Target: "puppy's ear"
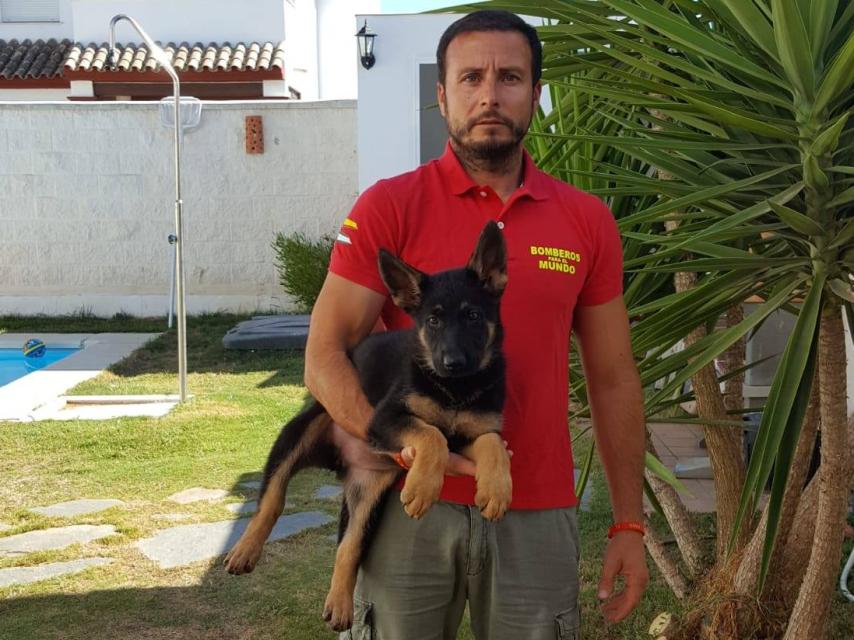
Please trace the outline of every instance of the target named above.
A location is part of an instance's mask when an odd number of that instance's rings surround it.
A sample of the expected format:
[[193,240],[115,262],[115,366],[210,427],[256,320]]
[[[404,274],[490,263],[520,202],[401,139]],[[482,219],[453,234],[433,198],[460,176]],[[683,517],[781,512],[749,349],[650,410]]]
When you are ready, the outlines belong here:
[[379,272],[392,297],[393,303],[408,313],[412,313],[421,303],[421,286],[426,276],[422,272],[407,264],[384,249],[380,249],[378,259]]
[[497,225],[494,221],[489,221],[482,231],[474,251],[466,267],[473,271],[487,290],[494,295],[502,295],[507,282],[506,246],[503,236]]

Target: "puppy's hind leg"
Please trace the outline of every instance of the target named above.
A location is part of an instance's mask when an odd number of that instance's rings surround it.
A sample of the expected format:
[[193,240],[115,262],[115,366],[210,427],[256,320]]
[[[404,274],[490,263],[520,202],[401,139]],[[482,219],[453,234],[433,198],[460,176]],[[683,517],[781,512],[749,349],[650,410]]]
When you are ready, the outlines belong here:
[[260,493],[258,510],[252,518],[245,532],[223,560],[228,573],[239,574],[251,572],[255,567],[263,549],[264,544],[283,510],[288,482],[292,475],[306,466],[315,465],[326,456],[319,455],[319,449],[326,446],[327,431],[333,422],[320,403],[315,403],[288,423],[282,430],[269,455],[266,465]]
[[343,631],[351,627],[353,620],[353,596],[359,564],[368,547],[372,526],[383,497],[401,472],[395,470],[381,471],[351,470],[345,480],[344,506],[341,513],[346,512],[348,519],[346,525],[342,525],[343,532],[337,549],[330,589],[324,606],[323,617],[333,631]]

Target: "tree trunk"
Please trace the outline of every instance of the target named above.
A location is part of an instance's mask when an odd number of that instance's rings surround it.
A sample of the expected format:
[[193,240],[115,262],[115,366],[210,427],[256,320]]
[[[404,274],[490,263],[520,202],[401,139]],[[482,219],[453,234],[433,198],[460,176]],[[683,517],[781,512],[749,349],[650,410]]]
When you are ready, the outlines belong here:
[[[715,484],[717,513],[717,528],[716,555],[719,560],[724,557],[729,534],[735,523],[742,488],[745,478],[745,470],[741,442],[741,433],[729,427],[707,425],[703,429]],[[728,416],[713,363],[709,363],[695,374],[692,379],[699,417],[712,421],[727,420]],[[688,291],[696,285],[696,274],[689,272],[677,272],[674,278],[676,292]],[[686,349],[707,335],[705,327],[698,327],[687,335],[684,341]],[[733,551],[739,551],[746,542],[749,534],[748,527],[742,527]],[[675,229],[679,224],[673,220],[665,223],[667,230]]]
[[[820,382],[817,372],[814,381],[809,405],[793,459],[783,499],[777,537],[769,566],[766,587],[770,594],[785,586],[780,582],[781,568],[789,534],[797,512],[811,458],[818,426],[819,408],[819,394]],[[767,507],[763,513],[760,525],[756,529],[748,545],[735,578],[735,591],[746,595],[754,593],[758,585],[761,558],[767,527]],[[798,593],[796,584],[793,593]]]
[[646,532],[644,538],[644,542],[648,552],[656,564],[664,579],[678,599],[684,600],[688,592],[688,585],[680,572],[678,564],[671,557],[667,552],[664,544],[652,526],[648,518],[645,521]]
[[797,640],[822,637],[828,616],[830,603],[841,556],[847,495],[846,490],[851,482],[845,475],[848,466],[844,457],[848,447],[846,428],[847,401],[846,394],[846,366],[844,334],[840,307],[835,302],[826,305],[821,318],[818,360],[822,384],[820,390],[820,408],[822,441],[821,454],[822,462],[819,471],[819,493],[815,532],[809,564],[790,618],[789,625],[784,640]]
[[[659,502],[673,534],[686,566],[686,571],[690,580],[694,581],[704,573],[707,567],[705,556],[698,532],[690,517],[689,512],[673,487],[647,469],[645,473],[645,477]],[[659,455],[647,431],[647,450],[659,459]],[[668,569],[659,565],[663,574]]]

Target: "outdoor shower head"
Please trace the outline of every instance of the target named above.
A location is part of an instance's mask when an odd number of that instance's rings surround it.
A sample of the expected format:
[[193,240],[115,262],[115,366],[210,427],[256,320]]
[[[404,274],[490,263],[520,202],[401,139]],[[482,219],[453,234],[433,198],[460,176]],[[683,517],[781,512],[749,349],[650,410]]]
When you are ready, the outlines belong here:
[[174,81],[178,81],[168,56],[164,50],[157,44],[150,37],[134,19],[124,14],[115,15],[111,20],[109,30],[109,48],[108,65],[111,70],[115,70],[117,66],[119,57],[119,51],[116,45],[116,24],[123,20],[127,21],[136,30],[147,46],[152,56],[172,77]]

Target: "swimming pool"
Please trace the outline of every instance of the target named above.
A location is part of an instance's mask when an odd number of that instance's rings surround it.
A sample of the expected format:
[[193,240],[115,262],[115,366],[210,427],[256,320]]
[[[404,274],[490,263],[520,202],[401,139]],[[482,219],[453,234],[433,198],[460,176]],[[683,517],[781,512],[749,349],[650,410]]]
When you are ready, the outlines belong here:
[[0,387],[28,374],[43,368],[50,364],[57,362],[81,349],[78,348],[48,348],[42,357],[34,358],[28,358],[24,356],[21,349],[7,348],[0,348]]

